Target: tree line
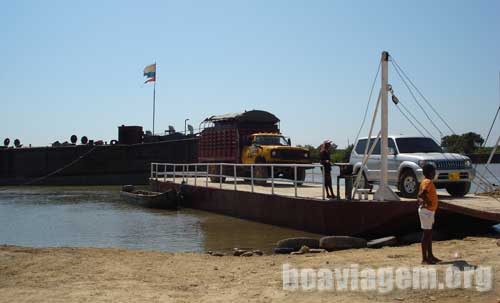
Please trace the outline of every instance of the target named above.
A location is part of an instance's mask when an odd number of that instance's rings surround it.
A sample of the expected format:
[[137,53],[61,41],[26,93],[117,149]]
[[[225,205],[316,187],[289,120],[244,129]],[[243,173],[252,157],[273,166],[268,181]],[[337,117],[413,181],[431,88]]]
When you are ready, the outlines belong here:
[[[441,145],[445,150],[446,152],[464,154],[488,154],[492,152],[493,147],[483,147],[485,140],[481,135],[474,132],[468,132],[457,136],[457,134],[445,136],[441,139]],[[354,145],[352,144],[343,149],[337,149],[331,152],[331,158],[333,163],[350,162],[348,161]],[[319,161],[320,156],[320,146],[316,147],[309,145],[298,145],[301,147],[308,149],[310,154],[310,158],[314,161]]]

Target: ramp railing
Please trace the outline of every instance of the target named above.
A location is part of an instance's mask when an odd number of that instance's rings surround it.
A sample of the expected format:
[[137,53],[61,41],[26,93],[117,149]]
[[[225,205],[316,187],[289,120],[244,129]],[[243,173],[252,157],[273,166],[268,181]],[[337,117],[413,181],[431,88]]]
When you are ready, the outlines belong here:
[[182,183],[196,186],[213,187],[215,186],[222,189],[230,189],[235,190],[265,193],[276,195],[283,195],[290,196],[289,190],[293,187],[293,197],[301,197],[298,191],[305,190],[313,190],[321,185],[321,199],[325,200],[324,173],[321,164],[249,164],[227,163],[191,163],[187,164],[171,163],[151,163],[151,171],[150,178],[162,181],[168,181],[176,183]]

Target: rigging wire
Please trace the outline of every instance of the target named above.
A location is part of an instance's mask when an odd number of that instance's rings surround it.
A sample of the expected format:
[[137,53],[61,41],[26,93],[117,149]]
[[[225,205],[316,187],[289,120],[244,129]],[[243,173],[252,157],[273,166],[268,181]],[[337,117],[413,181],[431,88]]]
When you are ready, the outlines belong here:
[[[415,102],[417,103],[431,123],[436,129],[440,134],[442,138],[442,132],[432,120],[429,116],[425,110],[420,104],[405,80],[402,76],[403,75],[424,100],[427,104],[448,128],[453,134],[457,134],[455,132],[444,119],[437,111],[411,80],[401,67],[399,65],[395,59],[391,55],[391,62],[396,71],[414,99]],[[481,177],[482,179],[487,180],[485,176],[477,170],[477,163],[474,168],[476,171],[476,175]],[[485,170],[488,172],[500,183],[500,179],[496,176],[488,169]],[[481,185],[481,183],[477,184],[478,183],[473,181],[479,188]],[[414,119],[418,121],[411,113],[407,110]],[[436,142],[438,140],[431,135]],[[500,112],[500,106],[496,116],[497,117],[499,110]],[[421,123],[418,124],[423,127]],[[429,134],[431,132],[427,131]]]
[[403,111],[400,107],[396,105],[396,107],[400,112],[417,131],[418,132],[424,137],[426,136],[423,133],[413,122]]
[[486,139],[485,139],[483,144],[482,146],[483,148],[486,144],[489,138],[495,123],[496,123],[497,118],[500,111],[500,105],[497,110],[492,123],[488,132]]
[[[413,122],[404,112],[400,107],[396,105],[396,107],[401,113],[413,126],[424,138],[425,136],[422,132]],[[481,182],[478,182],[474,180],[471,182],[473,183],[480,188],[486,188],[487,190],[486,183],[483,187]],[[419,121],[409,112],[407,108],[403,106],[404,109],[412,116],[415,121],[421,125]],[[478,178],[480,178],[484,180],[486,180],[488,179],[478,172],[476,172]],[[399,103],[402,105],[403,105],[400,100],[398,103]],[[436,140],[435,138],[432,139]],[[497,177],[495,176],[494,176],[495,178]],[[499,182],[500,184],[500,179]],[[499,201],[500,203],[500,200],[498,200]]]
[[[401,73],[406,77],[408,81],[414,88],[434,112],[450,130],[454,135],[455,132],[444,119],[437,111],[432,105],[423,95],[419,89],[415,86],[411,80],[398,64],[396,60],[391,56],[391,62],[395,68],[396,71],[402,80],[405,85],[408,89],[416,102],[426,115],[429,120],[440,134],[442,138],[442,133],[438,127],[434,123],[431,119],[426,112],[418,102],[414,95],[401,75]],[[490,134],[500,111],[500,105],[495,115],[494,121],[491,126],[486,139],[483,144],[484,146],[489,138]],[[488,169],[485,170],[488,172],[500,183],[500,179],[496,176]],[[478,172],[476,173],[485,179],[487,178],[483,176]],[[478,167],[476,163],[475,169]]]
[[376,83],[376,81],[380,72],[381,66],[381,61],[378,66],[376,74],[372,84],[371,89],[369,95],[368,101],[366,106],[363,118],[361,125],[357,133],[356,138],[354,142],[354,144],[358,141],[359,137],[359,136],[366,121],[367,114],[368,112],[369,106],[371,102],[372,97],[374,88]]
[[[403,108],[416,122],[423,130],[425,130],[428,135],[429,136],[433,139],[436,140],[436,139],[432,134],[411,112],[400,100],[396,106],[396,107],[400,108],[399,107],[398,105],[400,104]],[[426,137],[420,130],[420,129],[415,126],[417,130],[422,136]],[[414,125],[413,122],[412,124]],[[411,121],[410,122],[411,124]]]
[[416,86],[397,62],[393,56],[391,54],[391,61],[394,65],[398,67],[398,68],[408,81],[414,88],[420,96],[427,104],[432,110],[436,115],[446,126],[452,133],[452,134],[456,134],[456,133],[434,107]]
[[425,115],[429,121],[439,133],[441,139],[443,136],[443,135],[441,131],[437,125],[436,125],[427,112],[423,107],[418,101],[414,93],[410,88],[408,84],[403,77],[395,64],[391,61],[392,64],[396,72],[399,76],[402,81],[410,93],[413,98],[414,101],[422,111]]

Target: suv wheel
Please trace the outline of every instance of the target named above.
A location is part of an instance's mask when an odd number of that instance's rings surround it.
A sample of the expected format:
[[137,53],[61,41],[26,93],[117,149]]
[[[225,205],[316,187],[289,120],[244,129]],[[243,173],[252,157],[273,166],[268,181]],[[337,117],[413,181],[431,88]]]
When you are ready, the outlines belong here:
[[408,170],[403,171],[399,179],[399,188],[401,195],[402,196],[406,198],[416,198],[418,194],[419,184],[415,174],[412,170],[406,169]]
[[466,195],[469,191],[471,186],[471,182],[464,182],[462,183],[451,183],[446,185],[446,189],[449,194],[454,197],[462,197]]
[[[365,172],[363,171],[361,175],[359,180],[359,184],[358,188],[361,189],[370,189],[370,191],[373,187],[367,180],[367,178]],[[355,178],[354,180],[355,180],[359,171],[354,174]]]

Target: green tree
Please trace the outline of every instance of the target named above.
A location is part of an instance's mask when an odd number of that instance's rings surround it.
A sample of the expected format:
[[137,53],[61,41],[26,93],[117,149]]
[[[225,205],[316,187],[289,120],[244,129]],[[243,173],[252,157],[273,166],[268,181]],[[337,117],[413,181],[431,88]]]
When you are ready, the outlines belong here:
[[473,132],[469,132],[462,135],[464,139],[464,153],[469,154],[475,152],[484,142],[484,140],[481,135],[478,134]]
[[477,151],[484,142],[484,140],[481,135],[473,132],[469,132],[461,135],[456,135],[456,134],[443,137],[442,140],[441,145],[446,148],[449,152],[469,154]]
[[352,144],[343,149],[338,149],[333,152],[331,158],[333,163],[345,163],[349,162],[350,156],[351,153],[354,146]]

